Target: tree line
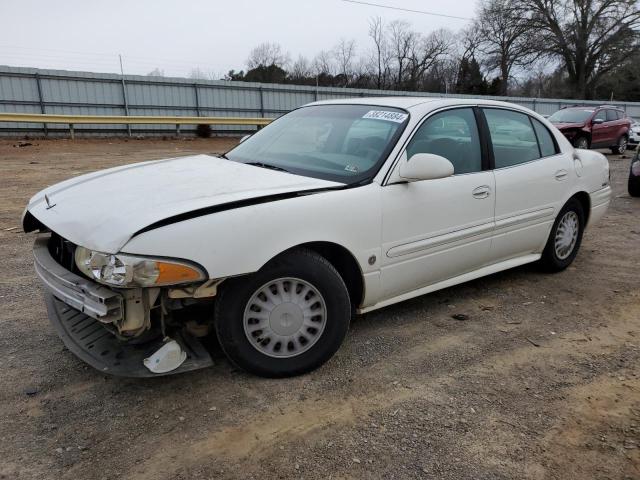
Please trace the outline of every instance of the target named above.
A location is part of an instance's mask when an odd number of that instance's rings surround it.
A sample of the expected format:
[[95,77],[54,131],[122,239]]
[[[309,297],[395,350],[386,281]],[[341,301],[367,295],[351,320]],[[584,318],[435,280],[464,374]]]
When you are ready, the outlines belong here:
[[[251,51],[246,63],[246,70],[228,72],[224,79],[237,81],[430,92],[586,99],[601,98],[640,101],[640,48],[639,43],[640,9],[636,0],[479,0],[474,20],[466,28],[455,32],[445,29],[428,32],[417,32],[409,22],[397,20],[387,22],[380,17],[369,19],[368,45],[358,46],[354,40],[342,39],[332,48],[321,51],[311,60],[301,55],[294,60],[279,44],[267,42],[257,46]],[[201,78],[202,72],[193,70],[192,78]]]

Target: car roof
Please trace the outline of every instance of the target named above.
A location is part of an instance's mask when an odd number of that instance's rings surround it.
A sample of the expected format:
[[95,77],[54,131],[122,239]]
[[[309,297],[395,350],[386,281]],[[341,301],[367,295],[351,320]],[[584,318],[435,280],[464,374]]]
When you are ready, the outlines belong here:
[[529,110],[519,105],[511,103],[499,101],[473,98],[457,98],[423,97],[386,96],[388,97],[365,97],[349,98],[333,100],[324,100],[310,103],[304,106],[321,105],[367,105],[399,108],[409,110],[421,107],[428,107],[439,108],[444,106],[467,105],[478,105],[504,107],[519,109],[528,112]]
[[324,100],[311,103],[307,105],[329,105],[333,104],[366,105],[375,105],[408,109],[416,105],[439,100],[439,98],[429,97],[417,97],[395,96],[379,97],[364,97],[350,98],[331,100]]
[[594,111],[600,109],[611,109],[618,110],[624,112],[624,109],[620,107],[611,105],[574,105],[570,106],[564,107],[560,110],[578,109],[583,110],[589,110]]

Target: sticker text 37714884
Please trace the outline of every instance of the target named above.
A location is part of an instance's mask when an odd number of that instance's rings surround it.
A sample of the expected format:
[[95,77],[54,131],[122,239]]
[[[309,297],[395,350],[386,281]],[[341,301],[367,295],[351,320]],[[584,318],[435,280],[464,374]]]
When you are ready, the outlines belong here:
[[379,110],[371,110],[365,114],[362,118],[369,119],[385,120],[397,123],[401,123],[405,121],[408,116],[408,114],[400,112]]

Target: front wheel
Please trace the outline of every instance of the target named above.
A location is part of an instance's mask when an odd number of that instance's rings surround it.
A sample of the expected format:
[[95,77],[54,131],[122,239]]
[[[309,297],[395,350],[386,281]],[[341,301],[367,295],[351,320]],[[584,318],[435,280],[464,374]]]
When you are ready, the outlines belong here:
[[347,333],[351,312],[349,294],[342,278],[336,270],[325,258],[310,250],[299,249],[277,257],[253,275],[228,280],[223,283],[216,305],[215,318],[216,333],[222,348],[229,359],[244,370],[264,377],[283,377],[301,374],[313,370],[329,360],[338,349]]
[[578,136],[574,141],[574,147],[580,149],[589,149],[589,141],[587,137],[583,136]]
[[563,270],[571,264],[577,255],[581,242],[585,224],[585,214],[582,205],[576,198],[572,198],[564,205],[556,219],[552,228],[540,261],[542,266],[549,271],[555,272]]

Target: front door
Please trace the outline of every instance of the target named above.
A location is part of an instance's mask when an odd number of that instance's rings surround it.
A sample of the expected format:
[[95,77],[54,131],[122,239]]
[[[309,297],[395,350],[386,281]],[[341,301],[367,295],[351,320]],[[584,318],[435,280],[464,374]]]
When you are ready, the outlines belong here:
[[443,111],[428,118],[418,129],[408,144],[405,154],[408,158],[417,153],[433,153],[449,159],[454,164],[454,175],[446,178],[388,185],[382,189],[383,220],[382,238],[383,254],[381,277],[384,297],[391,298],[456,276],[476,269],[486,264],[488,258],[494,219],[494,176],[483,160],[480,137],[473,108],[466,107]]

